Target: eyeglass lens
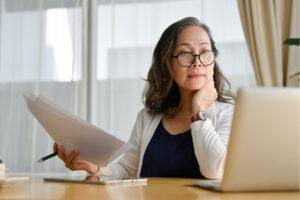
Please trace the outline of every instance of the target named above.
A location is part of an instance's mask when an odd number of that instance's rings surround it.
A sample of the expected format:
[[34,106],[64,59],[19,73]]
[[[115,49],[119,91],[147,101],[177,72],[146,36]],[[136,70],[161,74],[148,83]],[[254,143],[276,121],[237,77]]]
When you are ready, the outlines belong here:
[[184,52],[179,54],[177,59],[178,59],[179,64],[186,67],[190,66],[195,62],[196,56],[199,60],[200,58],[200,63],[205,66],[212,64],[214,60],[214,53],[211,51],[205,51],[198,55],[193,55],[192,53],[188,52]]

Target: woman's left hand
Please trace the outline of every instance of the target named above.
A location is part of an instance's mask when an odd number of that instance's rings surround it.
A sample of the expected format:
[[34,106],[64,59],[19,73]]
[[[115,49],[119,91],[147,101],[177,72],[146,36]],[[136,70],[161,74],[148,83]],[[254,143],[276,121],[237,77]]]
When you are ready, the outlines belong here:
[[193,97],[192,104],[193,113],[194,115],[197,113],[201,111],[206,111],[209,106],[217,99],[218,95],[218,94],[214,85],[214,82],[212,77],[205,85],[195,93]]

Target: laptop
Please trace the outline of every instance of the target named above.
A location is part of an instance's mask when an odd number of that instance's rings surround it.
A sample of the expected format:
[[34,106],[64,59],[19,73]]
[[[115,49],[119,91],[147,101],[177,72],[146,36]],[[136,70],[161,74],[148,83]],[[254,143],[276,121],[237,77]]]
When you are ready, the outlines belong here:
[[232,123],[230,139],[224,169],[223,180],[197,180],[192,183],[197,186],[223,192],[262,191],[299,191],[299,153],[300,117],[300,89],[296,88],[242,88],[238,90],[235,105],[234,115]]

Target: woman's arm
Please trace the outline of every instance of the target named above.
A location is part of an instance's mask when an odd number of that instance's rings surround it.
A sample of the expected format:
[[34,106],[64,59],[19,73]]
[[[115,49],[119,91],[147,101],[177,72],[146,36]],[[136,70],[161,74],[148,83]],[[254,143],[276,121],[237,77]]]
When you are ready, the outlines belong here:
[[143,110],[138,113],[136,121],[131,134],[130,138],[128,142],[131,146],[131,148],[126,152],[122,155],[120,159],[109,164],[105,167],[101,167],[100,170],[99,174],[102,175],[107,175],[116,177],[120,178],[133,177],[137,176],[137,171],[140,154],[141,135],[142,129],[142,115],[145,110]]
[[128,142],[131,146],[131,149],[124,153],[120,159],[116,162],[112,162],[106,167],[102,166],[98,166],[95,164],[88,162],[79,159],[80,153],[77,149],[73,150],[70,154],[66,155],[63,146],[62,146],[54,142],[53,148],[55,152],[58,152],[58,157],[64,162],[66,167],[73,171],[76,170],[84,170],[90,174],[99,176],[103,175],[123,178],[124,177],[136,176],[137,169],[139,157],[140,147],[140,137],[142,128],[142,117],[141,117],[143,110],[141,110],[138,115],[130,138]]
[[216,121],[214,126],[212,119],[208,118],[204,121],[196,121],[191,124],[191,129],[192,135],[195,154],[199,164],[201,173],[208,179],[221,179],[223,175],[225,157],[226,157],[228,141],[229,137],[234,105],[225,103],[219,103],[222,105],[215,110],[213,114]]

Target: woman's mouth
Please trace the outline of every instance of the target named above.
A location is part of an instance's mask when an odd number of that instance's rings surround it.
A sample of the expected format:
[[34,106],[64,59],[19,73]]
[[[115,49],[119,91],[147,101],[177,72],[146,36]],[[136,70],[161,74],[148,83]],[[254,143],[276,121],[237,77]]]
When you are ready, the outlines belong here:
[[187,76],[190,78],[197,78],[206,77],[206,75],[204,74],[192,74]]

